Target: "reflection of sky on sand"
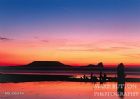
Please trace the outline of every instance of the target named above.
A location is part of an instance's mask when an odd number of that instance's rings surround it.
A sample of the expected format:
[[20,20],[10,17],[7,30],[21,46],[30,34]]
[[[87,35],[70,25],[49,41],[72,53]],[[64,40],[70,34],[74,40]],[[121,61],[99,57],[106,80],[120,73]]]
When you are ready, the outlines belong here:
[[[114,86],[118,84],[116,83],[111,82],[113,83],[108,82],[101,85],[98,83],[93,83],[75,82],[29,82],[25,83],[6,83],[0,84],[0,99],[95,99],[93,98],[98,99],[106,98],[109,99],[119,99],[119,97],[117,96],[95,96],[95,93],[100,92],[113,92],[117,93],[117,89],[115,88],[110,87],[108,88],[97,88],[97,86],[104,86],[109,85]],[[126,88],[125,92],[140,92],[140,83],[128,83],[127,81],[126,85],[128,86],[130,85],[134,85],[137,87],[135,88]],[[25,94],[17,95],[4,95],[4,92],[21,92]],[[129,96],[125,96],[125,99],[139,99],[140,97],[140,95],[133,97]]]
[[[84,75],[90,76],[92,72],[93,74],[94,75],[98,77],[99,77],[99,71],[63,71],[65,70],[60,71],[62,70],[56,71],[57,70],[53,71],[44,71],[40,70],[42,71],[38,70],[9,70],[11,71],[7,70],[0,70],[0,73],[5,74],[26,74],[33,75],[31,74],[36,75],[70,75],[75,77],[78,78],[82,77]],[[126,72],[126,78],[140,78],[140,72]],[[108,78],[109,77],[116,77],[116,75],[117,77],[116,72],[108,72],[110,71],[106,72],[106,71],[104,72],[107,73]]]

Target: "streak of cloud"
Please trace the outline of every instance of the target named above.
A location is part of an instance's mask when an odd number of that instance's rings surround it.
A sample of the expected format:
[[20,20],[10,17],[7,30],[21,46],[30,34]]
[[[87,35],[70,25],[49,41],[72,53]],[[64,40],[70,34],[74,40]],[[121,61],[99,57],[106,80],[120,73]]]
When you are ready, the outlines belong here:
[[1,37],[0,35],[0,41],[7,41],[12,40],[12,39],[5,37]]

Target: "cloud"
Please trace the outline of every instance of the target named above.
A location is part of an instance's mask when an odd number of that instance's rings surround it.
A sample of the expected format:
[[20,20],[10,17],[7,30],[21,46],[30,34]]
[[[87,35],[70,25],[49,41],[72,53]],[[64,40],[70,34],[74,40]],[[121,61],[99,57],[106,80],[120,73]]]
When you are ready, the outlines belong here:
[[59,48],[59,50],[66,51],[84,51],[97,52],[105,52],[116,51],[127,50],[132,48],[126,47],[113,47],[103,48],[97,47],[91,48],[87,47],[89,48],[83,47],[62,47],[64,48]]
[[140,58],[140,54],[124,54],[124,56],[134,58]]
[[0,35],[0,41],[8,41],[12,39],[5,37],[1,37]]
[[124,50],[133,49],[129,47],[110,47],[108,48],[103,48],[102,51],[117,51]]
[[53,47],[51,46],[56,47],[67,46],[67,40],[65,39],[42,39],[39,41],[43,43],[41,44],[44,44],[46,47],[46,43],[48,47],[49,46]]
[[123,46],[132,47],[140,47],[140,42],[139,44],[140,41],[130,40],[132,41],[127,41],[121,40],[123,41],[119,40],[121,41],[117,40],[118,41],[110,40],[106,41],[108,40],[102,42],[114,43],[112,44],[118,44]]
[[46,40],[40,40],[43,42],[48,43],[50,41]]

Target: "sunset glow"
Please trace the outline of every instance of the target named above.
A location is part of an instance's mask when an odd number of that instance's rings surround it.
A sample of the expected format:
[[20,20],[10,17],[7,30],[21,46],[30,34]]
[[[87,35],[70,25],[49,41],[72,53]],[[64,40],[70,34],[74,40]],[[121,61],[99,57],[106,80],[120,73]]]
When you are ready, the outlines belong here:
[[102,62],[107,65],[116,65],[122,62],[127,65],[140,65],[140,17],[140,1],[136,0],[73,0],[19,0],[0,0],[0,63],[1,66],[8,65],[16,65],[27,64],[35,60],[54,60],[59,61],[66,64],[74,65],[78,65],[97,64],[98,62]]

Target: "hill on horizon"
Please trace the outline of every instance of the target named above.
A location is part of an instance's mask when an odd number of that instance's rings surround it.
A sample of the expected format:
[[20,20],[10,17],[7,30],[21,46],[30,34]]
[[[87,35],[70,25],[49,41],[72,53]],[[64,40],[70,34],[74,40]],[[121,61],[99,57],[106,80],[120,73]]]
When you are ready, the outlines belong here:
[[33,62],[27,65],[27,66],[34,67],[39,67],[37,66],[42,67],[59,67],[57,66],[62,67],[67,67],[69,65],[66,65],[58,61],[33,61]]
[[[36,67],[74,67],[71,65],[67,65],[62,63],[58,61],[34,61],[30,63],[25,66]],[[103,63],[101,62],[96,65],[91,64],[83,66],[73,66],[76,67],[90,67],[88,68],[93,67],[103,67]]]

